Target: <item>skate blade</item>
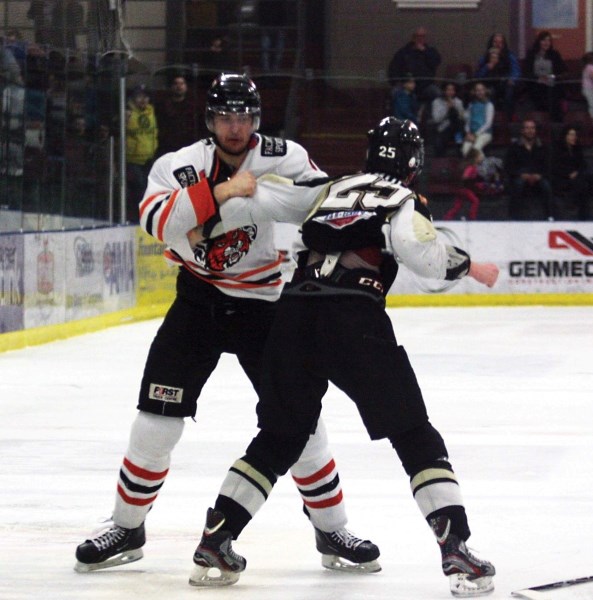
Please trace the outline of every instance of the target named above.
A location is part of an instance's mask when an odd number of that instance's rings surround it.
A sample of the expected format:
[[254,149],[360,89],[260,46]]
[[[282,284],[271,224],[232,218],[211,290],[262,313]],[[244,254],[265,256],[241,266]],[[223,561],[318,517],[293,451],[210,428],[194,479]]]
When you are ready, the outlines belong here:
[[375,560],[364,563],[353,563],[343,558],[336,555],[330,555],[322,554],[322,566],[331,570],[361,574],[374,573],[381,571],[381,565]]
[[229,571],[223,571],[214,567],[207,567],[195,565],[189,579],[189,584],[198,587],[217,587],[233,585],[239,580],[240,575],[241,574]]
[[488,576],[472,579],[465,573],[458,573],[449,575],[450,590],[452,595],[456,597],[472,597],[485,595],[491,593],[494,589],[494,583],[492,580],[492,576]]
[[114,556],[100,563],[87,564],[77,561],[74,570],[80,573],[84,573],[103,569],[134,562],[143,558],[143,552],[141,548],[137,549],[131,550]]

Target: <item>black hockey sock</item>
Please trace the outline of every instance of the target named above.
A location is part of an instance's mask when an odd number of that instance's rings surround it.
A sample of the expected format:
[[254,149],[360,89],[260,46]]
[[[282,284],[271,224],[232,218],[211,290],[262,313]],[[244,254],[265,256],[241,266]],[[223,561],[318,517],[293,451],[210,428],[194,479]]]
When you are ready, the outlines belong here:
[[253,516],[242,506],[234,500],[226,496],[219,495],[215,501],[214,509],[222,513],[225,517],[225,522],[222,529],[231,532],[233,539],[236,540]]

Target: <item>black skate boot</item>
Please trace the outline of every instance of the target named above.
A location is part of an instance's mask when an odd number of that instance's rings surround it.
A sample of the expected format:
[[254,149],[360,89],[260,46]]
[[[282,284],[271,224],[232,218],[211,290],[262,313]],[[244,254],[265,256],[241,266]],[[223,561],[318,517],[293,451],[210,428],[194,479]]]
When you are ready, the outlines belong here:
[[315,528],[316,545],[317,549],[322,555],[322,565],[329,569],[363,573],[373,573],[381,570],[381,566],[376,560],[380,554],[379,548],[370,541],[358,538],[344,528],[331,532],[324,532]]
[[[189,580],[190,585],[203,587],[231,585],[239,581],[239,573],[246,569],[246,559],[234,552],[231,545],[232,535],[229,531],[221,529],[225,522],[225,517],[221,512],[208,508],[206,523],[201,540],[193,556],[194,568]],[[217,577],[209,575],[210,569],[216,569],[221,574]]]
[[492,578],[496,572],[494,566],[489,562],[479,558],[470,552],[464,541],[454,534],[450,533],[450,520],[444,516],[440,516],[429,521],[431,527],[437,538],[442,553],[442,567],[444,574],[449,577],[451,595],[459,597],[469,597],[487,594],[494,590],[494,584]]
[[146,542],[144,524],[134,529],[127,529],[113,524],[107,531],[87,540],[77,547],[76,554],[77,562],[74,569],[79,572],[88,572],[137,561],[143,557],[142,547]]

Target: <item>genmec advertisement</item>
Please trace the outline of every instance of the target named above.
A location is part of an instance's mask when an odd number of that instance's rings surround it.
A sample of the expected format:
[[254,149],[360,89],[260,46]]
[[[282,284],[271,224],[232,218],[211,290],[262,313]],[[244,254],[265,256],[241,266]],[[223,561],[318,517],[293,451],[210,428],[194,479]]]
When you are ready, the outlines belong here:
[[415,294],[420,290],[430,293],[446,292],[452,294],[471,293],[490,294],[593,293],[593,223],[585,222],[496,222],[472,223],[466,222],[436,222],[439,236],[448,243],[459,246],[468,251],[474,260],[495,262],[501,270],[500,277],[494,288],[488,289],[467,278],[449,288],[440,282],[419,279],[402,267],[390,294]]

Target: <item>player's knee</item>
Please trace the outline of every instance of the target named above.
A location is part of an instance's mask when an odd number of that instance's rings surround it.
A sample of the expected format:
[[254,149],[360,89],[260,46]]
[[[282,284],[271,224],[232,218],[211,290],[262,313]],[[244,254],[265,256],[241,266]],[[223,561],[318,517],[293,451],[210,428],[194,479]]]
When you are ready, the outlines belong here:
[[411,476],[416,473],[427,464],[447,456],[447,450],[443,439],[437,430],[428,422],[422,425],[400,434],[390,437],[389,440],[396,451],[407,474]]
[[130,439],[130,447],[136,450],[148,459],[158,458],[170,453],[179,441],[181,437],[184,427],[184,422],[183,418],[175,417],[167,417],[150,413],[139,411],[133,424]]
[[294,436],[279,435],[264,431],[260,431],[247,448],[246,454],[269,467],[275,473],[279,475],[284,475],[293,464],[297,461],[303,450],[309,437],[308,432]]

